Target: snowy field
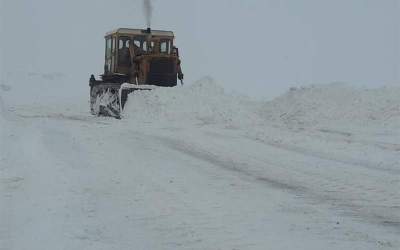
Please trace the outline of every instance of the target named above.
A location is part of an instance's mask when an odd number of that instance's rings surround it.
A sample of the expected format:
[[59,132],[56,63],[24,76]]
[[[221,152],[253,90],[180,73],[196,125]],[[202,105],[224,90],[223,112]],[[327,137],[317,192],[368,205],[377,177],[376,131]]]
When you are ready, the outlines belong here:
[[21,76],[11,75],[0,86],[0,250],[105,249],[172,249],[308,249],[400,249],[400,88],[390,87],[375,89],[364,89],[341,83],[294,88],[272,101],[264,102],[229,93],[208,77],[186,86],[131,94],[122,120],[94,117],[88,113],[88,87],[85,83],[71,90],[68,77],[60,74],[30,74]]

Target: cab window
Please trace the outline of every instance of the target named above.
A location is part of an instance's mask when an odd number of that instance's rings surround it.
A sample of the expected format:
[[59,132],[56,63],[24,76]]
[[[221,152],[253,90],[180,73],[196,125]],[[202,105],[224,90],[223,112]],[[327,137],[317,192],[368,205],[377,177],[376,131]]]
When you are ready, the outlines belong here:
[[168,53],[168,46],[167,41],[162,41],[160,45],[160,52],[163,53]]
[[141,42],[138,40],[134,40],[134,45],[139,48],[141,48]]
[[119,37],[118,46],[119,49],[118,54],[118,62],[119,66],[130,66],[130,50],[129,52],[130,38],[128,37]]
[[172,45],[170,40],[162,40],[160,44],[160,52],[162,53],[171,54],[172,49]]
[[148,49],[147,42],[144,37],[135,37],[133,41],[133,44],[135,49],[140,48],[143,52],[147,52]]
[[146,52],[148,51],[147,41],[144,41],[142,45],[142,49]]
[[128,37],[120,37],[119,42],[119,48],[120,50],[125,48],[129,48],[130,40],[130,38]]
[[112,53],[112,39],[110,38],[109,37],[106,41],[106,58],[110,58]]

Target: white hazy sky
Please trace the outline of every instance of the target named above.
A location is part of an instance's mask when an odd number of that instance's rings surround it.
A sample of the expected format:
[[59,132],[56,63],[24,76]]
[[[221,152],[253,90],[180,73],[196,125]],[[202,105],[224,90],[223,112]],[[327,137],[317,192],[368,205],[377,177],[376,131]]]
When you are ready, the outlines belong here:
[[[175,31],[177,42],[182,54],[184,72],[188,83],[208,75],[213,77],[228,90],[234,90],[253,96],[270,98],[279,94],[294,85],[339,81],[370,86],[400,83],[400,0],[215,0],[154,0],[153,29],[169,29]],[[82,85],[87,88],[87,81],[90,73],[101,74],[103,69],[104,49],[103,35],[106,31],[118,27],[146,27],[141,0],[0,0],[1,28],[1,59],[0,66],[3,72],[18,71],[61,72],[75,78],[74,87]]]

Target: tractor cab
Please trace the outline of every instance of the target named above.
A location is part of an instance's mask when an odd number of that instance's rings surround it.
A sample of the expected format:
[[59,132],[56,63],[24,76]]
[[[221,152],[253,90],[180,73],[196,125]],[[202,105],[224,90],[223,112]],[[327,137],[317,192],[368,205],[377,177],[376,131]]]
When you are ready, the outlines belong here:
[[110,32],[106,34],[105,39],[106,45],[103,81],[117,81],[128,82],[134,84],[141,84],[163,86],[173,86],[177,85],[177,76],[181,76],[180,69],[179,53],[178,49],[174,47],[174,36],[173,32],[147,29],[128,29],[122,28]]
[[171,87],[176,86],[178,78],[183,85],[183,76],[178,48],[174,47],[174,34],[170,31],[166,31],[146,29],[133,29],[121,28],[110,32],[105,35],[105,57],[104,72],[101,76],[101,80],[96,80],[95,76],[91,75],[89,82],[90,90],[90,97],[91,113],[98,115],[112,116],[119,118],[129,94],[135,91],[151,90],[157,86],[164,87]]

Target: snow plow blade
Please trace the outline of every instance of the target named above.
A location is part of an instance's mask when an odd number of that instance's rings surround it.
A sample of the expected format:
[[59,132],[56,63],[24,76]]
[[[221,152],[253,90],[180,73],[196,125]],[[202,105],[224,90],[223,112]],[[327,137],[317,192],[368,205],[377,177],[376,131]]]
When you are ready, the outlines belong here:
[[126,83],[121,84],[117,83],[107,83],[99,81],[90,81],[90,100],[91,112],[93,115],[111,117],[115,118],[120,119],[123,110],[128,99],[129,94],[135,91],[151,90],[155,88],[155,86],[145,85],[138,85]]

